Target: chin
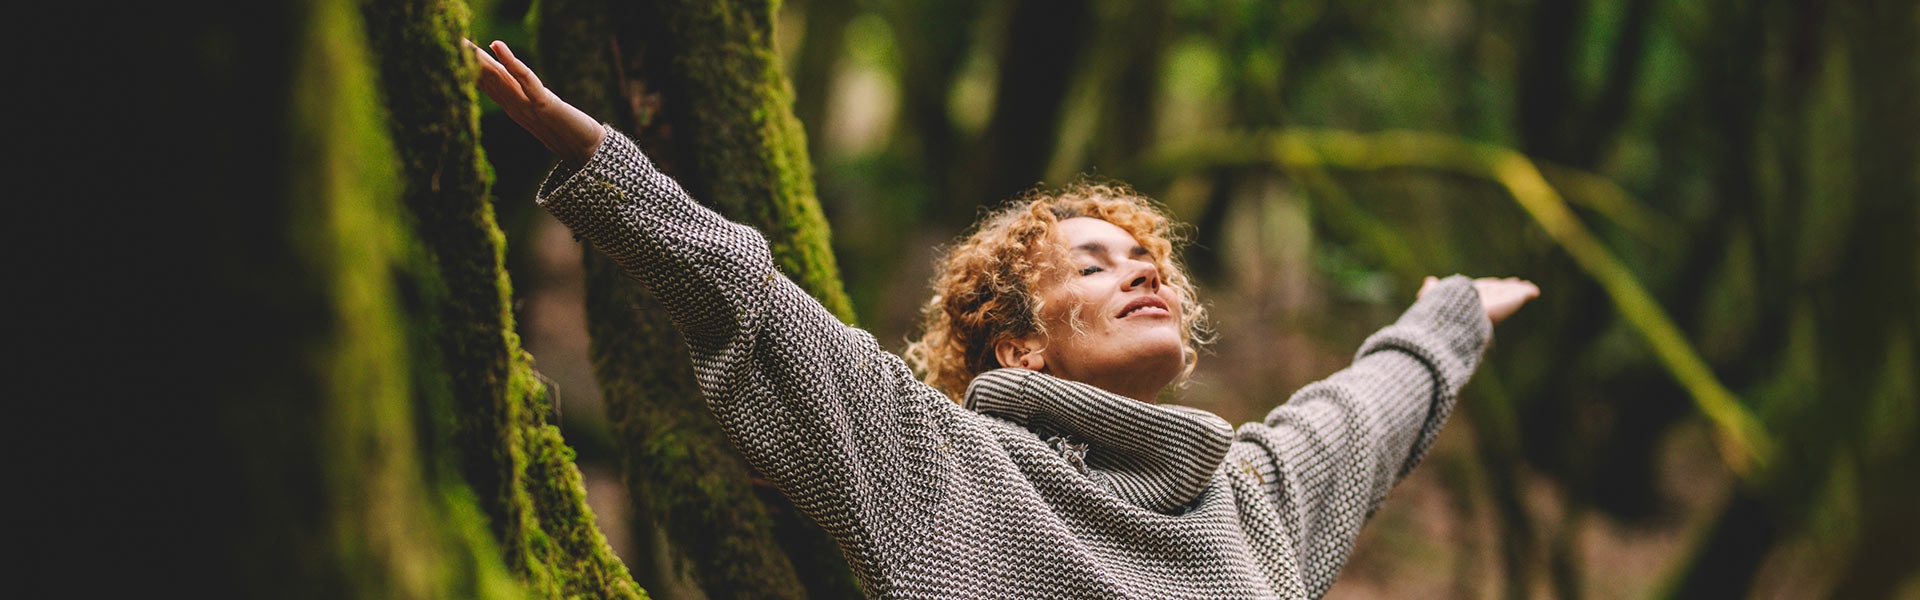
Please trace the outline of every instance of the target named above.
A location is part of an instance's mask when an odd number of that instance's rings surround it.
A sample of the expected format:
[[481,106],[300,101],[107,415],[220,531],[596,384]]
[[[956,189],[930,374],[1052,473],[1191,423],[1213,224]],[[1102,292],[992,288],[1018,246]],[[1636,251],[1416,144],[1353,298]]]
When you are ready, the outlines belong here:
[[1183,347],[1183,341],[1178,331],[1157,331],[1138,337],[1135,341],[1138,354],[1143,361],[1154,361],[1163,360],[1170,356],[1173,362],[1177,363],[1181,362]]
[[1183,348],[1177,339],[1172,344],[1155,344],[1149,349],[1143,348],[1143,353],[1135,360],[1136,367],[1143,373],[1164,374],[1165,382],[1170,385],[1185,368]]

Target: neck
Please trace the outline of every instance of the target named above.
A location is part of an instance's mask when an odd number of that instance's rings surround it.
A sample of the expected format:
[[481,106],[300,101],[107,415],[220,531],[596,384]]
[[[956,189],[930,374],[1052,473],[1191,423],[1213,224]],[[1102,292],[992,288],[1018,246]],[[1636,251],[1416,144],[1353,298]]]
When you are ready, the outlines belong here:
[[1054,376],[1091,385],[1108,392],[1150,404],[1156,404],[1159,394],[1172,382],[1164,378],[1140,376],[1136,373],[1134,377],[1076,377],[1054,372],[1042,371]]

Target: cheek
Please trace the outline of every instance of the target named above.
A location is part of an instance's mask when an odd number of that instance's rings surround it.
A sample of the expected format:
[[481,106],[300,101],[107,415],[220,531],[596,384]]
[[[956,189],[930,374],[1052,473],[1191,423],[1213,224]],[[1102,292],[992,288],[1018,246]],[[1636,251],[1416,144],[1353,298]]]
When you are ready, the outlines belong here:
[[1064,328],[1066,334],[1082,328],[1089,318],[1086,296],[1077,286],[1069,282],[1056,284],[1048,287],[1039,297],[1043,303],[1040,312],[1040,318],[1051,328],[1057,327]]

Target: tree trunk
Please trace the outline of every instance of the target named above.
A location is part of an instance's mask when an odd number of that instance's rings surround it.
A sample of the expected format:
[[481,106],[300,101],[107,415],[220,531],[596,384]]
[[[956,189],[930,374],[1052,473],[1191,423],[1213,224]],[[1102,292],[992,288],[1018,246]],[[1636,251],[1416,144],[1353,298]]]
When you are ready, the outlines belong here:
[[37,207],[18,216],[42,235],[7,237],[30,248],[78,248],[69,258],[16,272],[45,305],[22,312],[43,323],[8,332],[8,341],[35,348],[21,392],[66,415],[22,420],[51,438],[49,473],[27,476],[49,505],[20,512],[58,531],[22,534],[35,542],[25,580],[13,587],[23,597],[144,596],[184,589],[205,597],[354,598],[514,598],[526,595],[499,560],[476,498],[439,452],[450,405],[419,400],[453,398],[450,375],[433,356],[434,298],[444,289],[407,226],[400,200],[403,176],[382,119],[361,17],[350,3],[294,2],[239,6],[174,3],[162,7],[38,8],[67,14],[21,16],[57,39],[21,42],[59,58],[23,72],[38,90],[56,90],[66,98],[37,103],[40,132],[16,129],[45,160]]
[[[1835,205],[1815,205],[1821,200],[1790,196],[1778,212],[1797,217],[1825,210],[1847,215],[1828,248],[1800,245],[1805,226],[1792,217],[1772,253],[1805,262],[1783,250],[1832,253],[1819,266],[1769,274],[1783,286],[1774,295],[1787,297],[1812,318],[1815,344],[1807,351],[1816,370],[1820,402],[1781,411],[1773,420],[1788,448],[1753,490],[1741,489],[1687,567],[1675,597],[1697,597],[1702,590],[1743,591],[1751,588],[1774,544],[1808,530],[1829,496],[1854,496],[1845,512],[1865,527],[1847,534],[1852,553],[1839,569],[1831,595],[1837,598],[1890,598],[1914,566],[1913,543],[1920,520],[1911,519],[1912,467],[1920,462],[1920,450],[1905,437],[1916,425],[1909,412],[1889,411],[1884,407],[1912,405],[1912,387],[1892,384],[1904,377],[1911,381],[1914,366],[1893,362],[1904,353],[1909,358],[1920,295],[1913,280],[1917,259],[1913,240],[1920,225],[1920,185],[1911,168],[1920,161],[1920,144],[1909,134],[1920,122],[1909,101],[1920,89],[1920,44],[1915,43],[1916,9],[1905,2],[1864,2],[1831,7],[1846,37],[1828,52],[1845,60],[1817,54],[1797,60],[1842,70],[1836,86],[1848,103],[1843,117],[1810,126],[1825,129],[1851,128],[1847,160],[1810,152],[1799,160],[1849,163],[1854,171],[1839,179]],[[1793,360],[1772,358],[1786,348],[1747,359],[1759,370]],[[1787,345],[1785,336],[1776,334],[1767,344]],[[1802,187],[1786,192],[1818,199]],[[1790,96],[1790,108],[1799,109],[1803,100]],[[1762,314],[1785,313],[1787,309],[1763,309]],[[1796,16],[1822,8],[1807,5]],[[1810,94],[1835,93],[1816,87]],[[1745,180],[1760,180],[1748,171]]]
[[1920,363],[1920,285],[1914,280],[1920,266],[1920,181],[1913,169],[1920,161],[1920,142],[1911,134],[1920,124],[1913,100],[1920,91],[1920,10],[1908,1],[1878,0],[1850,3],[1836,10],[1852,34],[1846,42],[1854,123],[1856,203],[1853,226],[1831,285],[1831,296],[1815,302],[1823,325],[1821,345],[1822,375],[1835,374],[1830,390],[1853,404],[1850,423],[1876,423],[1861,434],[1839,437],[1862,472],[1858,521],[1867,525],[1853,543],[1852,554],[1832,593],[1834,598],[1888,598],[1896,596],[1920,564],[1920,519],[1913,515],[1912,500],[1920,489],[1913,476],[1920,461],[1920,445],[1910,436],[1920,429],[1920,417],[1913,411],[1887,410],[1885,406],[1913,406],[1917,399],[1914,382]]
[[992,206],[1040,183],[1059,144],[1059,125],[1067,100],[1068,87],[1079,64],[1092,19],[1090,3],[1085,0],[1017,0],[1008,24],[1008,39],[1000,59],[999,78],[995,88],[995,103],[977,156],[984,162],[956,203],[949,207],[949,218],[963,221],[983,206]]
[[[844,321],[853,320],[829,247],[827,227],[814,195],[804,136],[791,111],[791,96],[771,44],[771,5],[765,2],[647,2],[613,8],[597,0],[543,2],[538,32],[545,79],[556,92],[635,137],[653,160],[696,197],[731,220],[755,226],[768,238],[778,266]],[[639,286],[598,253],[587,252],[588,308],[594,362],[623,453],[623,464],[638,514],[664,532],[671,569],[654,577],[665,581],[684,571],[708,598],[854,597],[859,594],[833,542],[777,495],[756,492],[751,472],[709,415],[693,377],[685,346],[671,322]]]
[[379,71],[390,130],[396,140],[405,181],[404,204],[422,246],[438,371],[447,375],[453,427],[446,444],[489,519],[509,569],[540,597],[625,598],[643,596],[594,524],[573,454],[547,419],[551,401],[515,331],[511,305],[511,287],[504,265],[504,243],[489,201],[490,176],[478,147],[478,119],[471,62],[461,41],[468,33],[464,7],[442,0],[368,1],[362,5],[373,50],[381,58]]

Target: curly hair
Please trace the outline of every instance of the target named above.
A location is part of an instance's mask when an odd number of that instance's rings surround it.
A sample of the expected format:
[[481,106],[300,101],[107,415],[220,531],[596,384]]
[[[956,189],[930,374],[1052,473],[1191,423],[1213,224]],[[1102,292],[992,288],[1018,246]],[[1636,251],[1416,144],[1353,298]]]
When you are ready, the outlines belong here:
[[1198,346],[1206,341],[1205,311],[1198,302],[1194,286],[1174,256],[1175,242],[1180,240],[1175,224],[1158,204],[1123,184],[1078,183],[1052,193],[1037,187],[991,211],[939,259],[932,285],[934,294],[922,308],[922,335],[908,346],[904,356],[924,381],[958,401],[975,375],[999,367],[994,347],[998,342],[1046,332],[1038,290],[1043,280],[1067,262],[1064,249],[1056,237],[1056,225],[1062,220],[1079,217],[1097,218],[1122,228],[1147,250],[1165,285],[1173,288],[1184,302],[1181,314],[1182,370],[1177,381],[1184,383],[1198,360]]

